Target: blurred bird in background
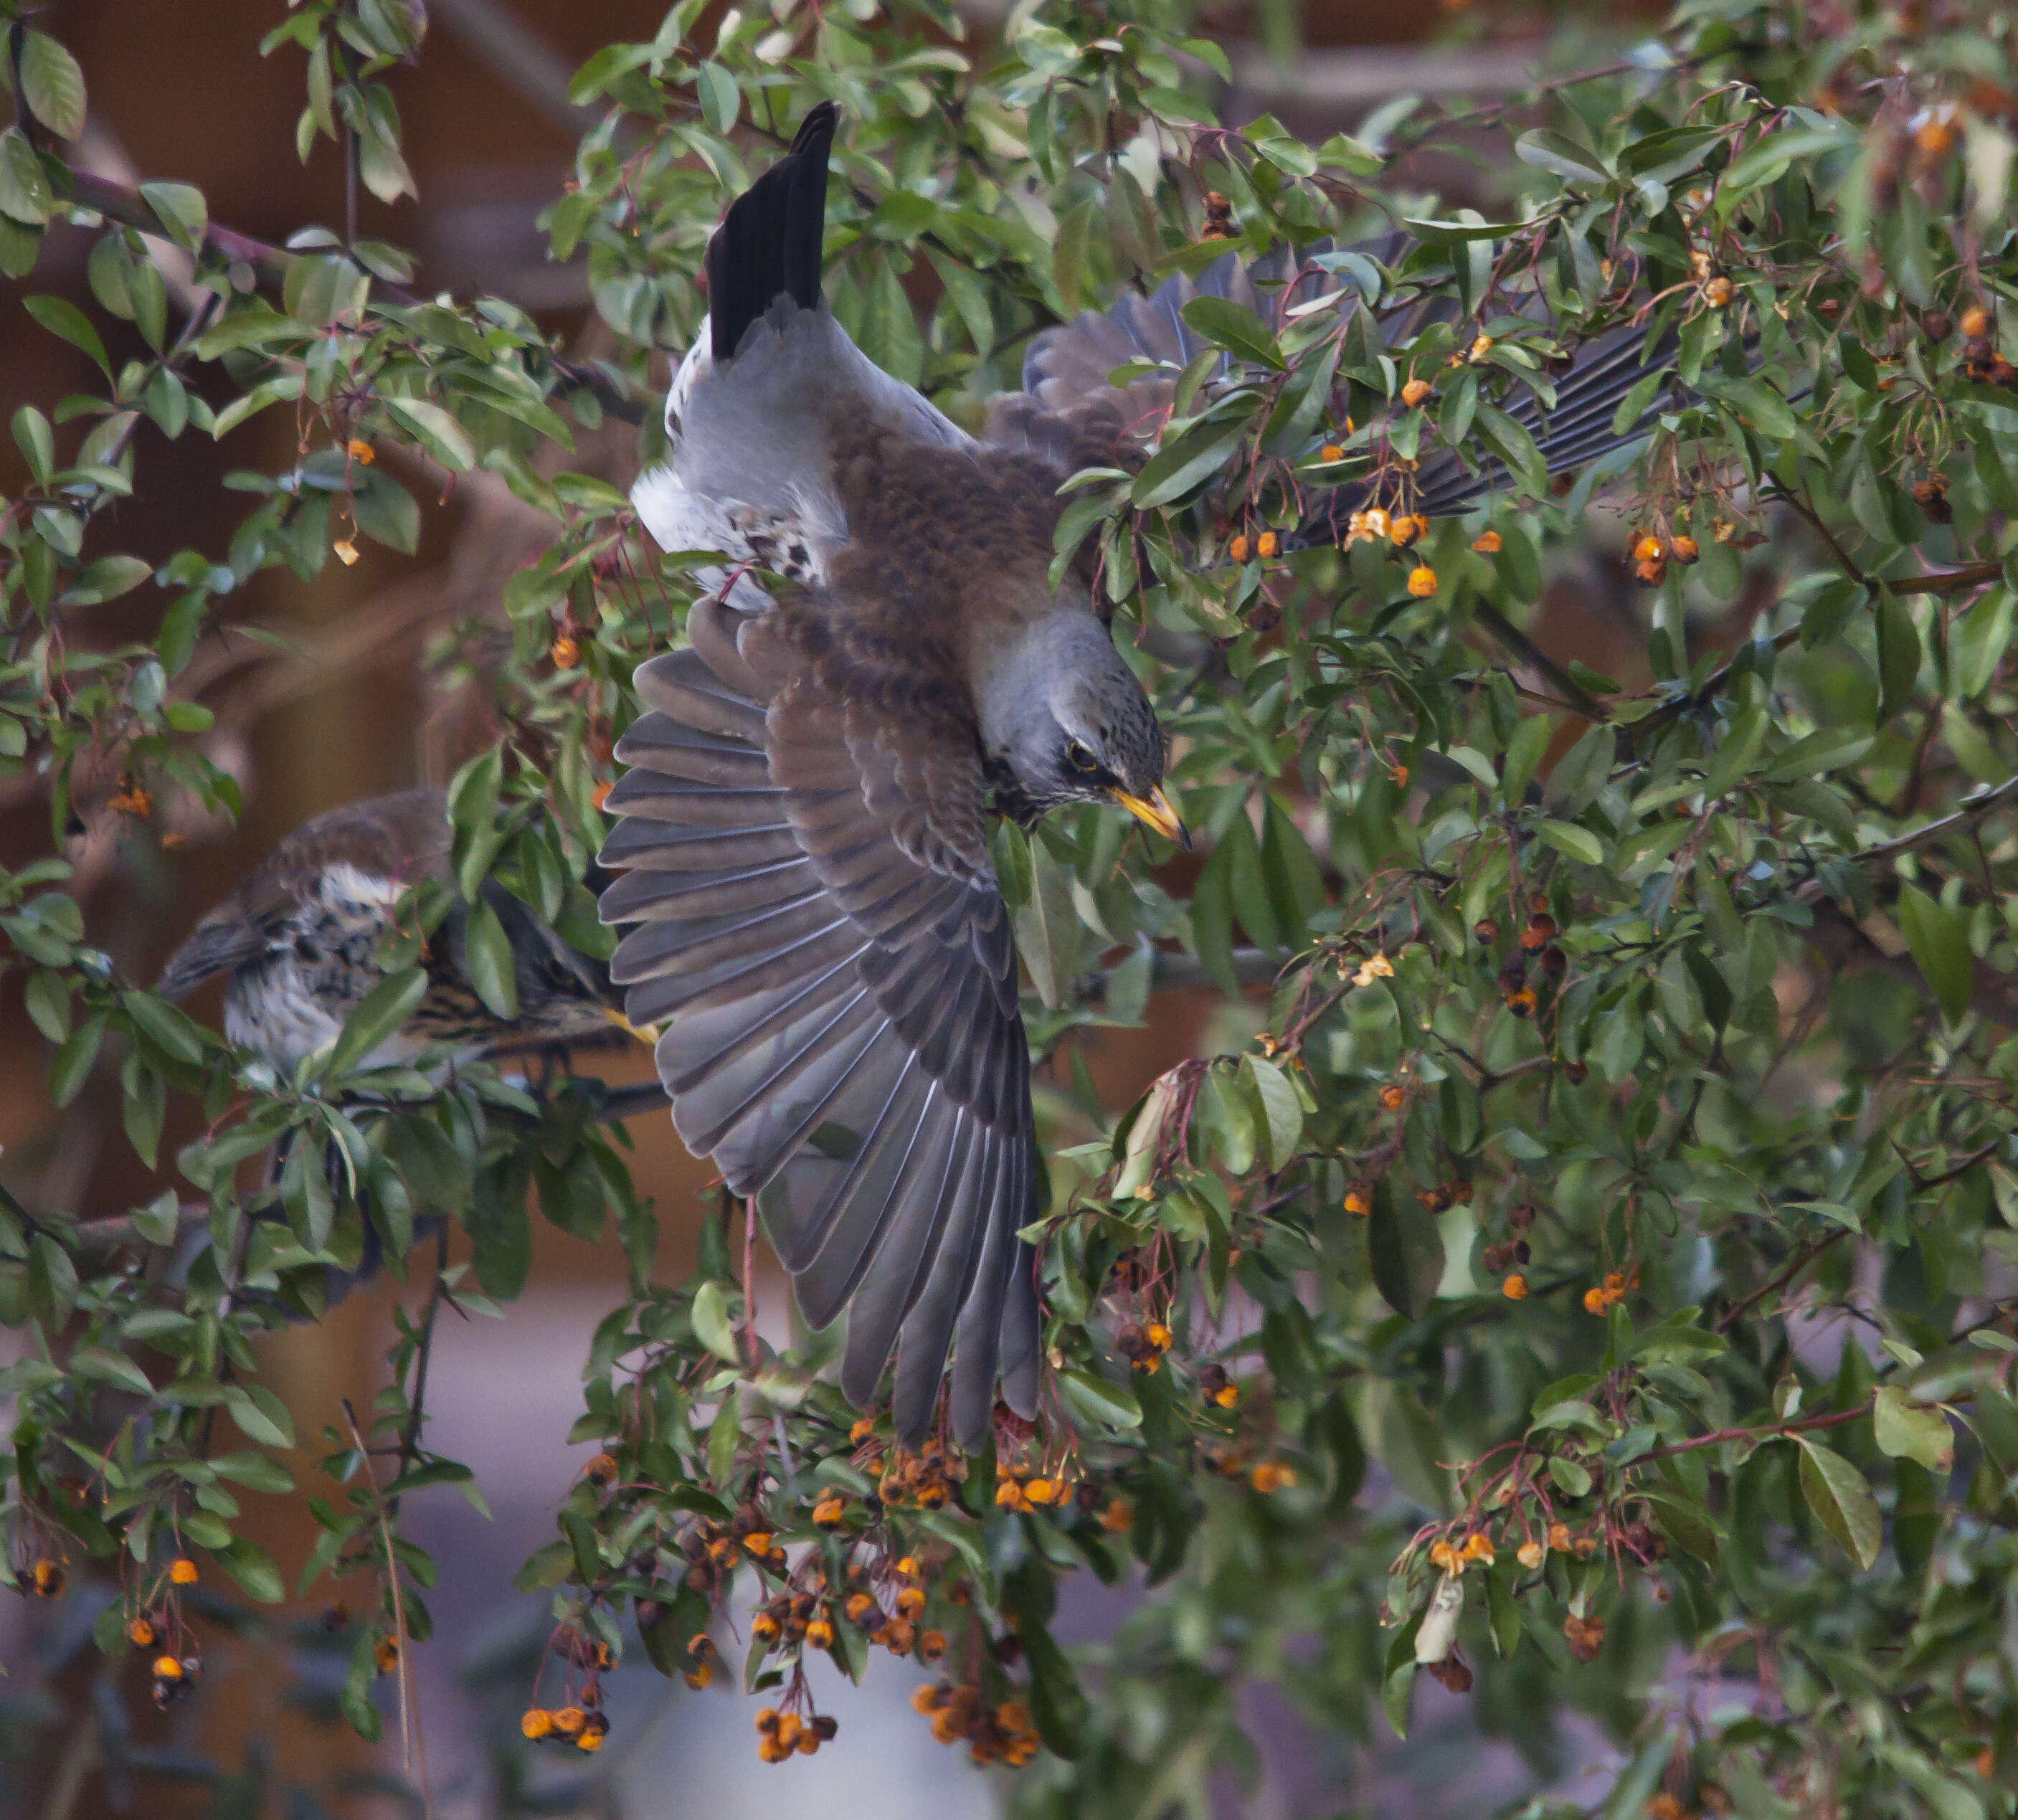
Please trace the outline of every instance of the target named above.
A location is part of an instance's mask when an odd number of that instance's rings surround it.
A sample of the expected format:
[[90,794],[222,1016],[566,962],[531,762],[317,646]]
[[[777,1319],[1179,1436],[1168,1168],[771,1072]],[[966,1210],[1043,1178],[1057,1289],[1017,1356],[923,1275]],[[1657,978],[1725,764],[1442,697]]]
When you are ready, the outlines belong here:
[[[181,1000],[210,978],[225,974],[224,1026],[227,1039],[289,1075],[302,1059],[334,1040],[359,1003],[385,975],[380,950],[412,888],[428,881],[450,882],[450,832],[444,792],[422,788],[372,798],[323,812],[296,829],[201,922],[168,962],[155,990],[165,999]],[[518,1014],[504,1018],[486,1005],[472,979],[468,943],[470,906],[457,896],[421,952],[428,988],[397,1037],[368,1061],[401,1061],[434,1044],[468,1055],[570,1044],[609,1034],[624,1022],[604,966],[572,949],[501,885],[486,880],[482,895],[502,925],[511,952]]]
[[[812,109],[787,154],[730,208],[706,255],[711,315],[676,374],[665,408],[670,461],[640,478],[632,496],[647,529],[667,550],[718,552],[732,563],[689,617],[689,649],[652,658],[636,675],[643,713],[617,748],[628,767],[606,805],[620,820],[599,857],[622,876],[601,899],[606,921],[635,924],[611,963],[634,1026],[667,1023],[655,1055],[682,1138],[755,1204],[814,1326],[849,1313],[841,1386],[858,1407],[873,1399],[894,1350],[897,1431],[914,1439],[930,1424],[950,1348],[952,1429],[966,1445],[985,1437],[997,1391],[1022,1416],[1036,1409],[1040,1326],[1030,1246],[1016,1236],[1036,1215],[1040,1187],[1012,936],[985,841],[989,808],[1029,827],[1059,805],[1112,803],[1180,845],[1184,829],[1163,786],[1168,745],[1143,686],[1115,647],[1084,557],[1053,588],[1049,574],[1062,483],[1083,465],[1140,464],[1185,362],[1206,345],[1180,313],[1194,295],[1239,295],[1269,312],[1326,284],[1351,308],[1358,292],[1328,272],[1225,262],[1036,338],[1021,392],[994,400],[978,441],[857,349],[821,299],[821,256],[834,107]],[[1549,459],[1583,461],[1617,443],[1610,414],[1640,374],[1643,337],[1611,338],[1556,393],[1560,439],[1524,404]],[[1451,459],[1422,483],[1435,511],[1455,511],[1495,482]],[[1329,537],[1351,502],[1343,488],[1314,517],[1311,535]],[[1148,359],[1162,370],[1119,387],[1108,376],[1122,363]],[[795,584],[772,604],[751,569]]]

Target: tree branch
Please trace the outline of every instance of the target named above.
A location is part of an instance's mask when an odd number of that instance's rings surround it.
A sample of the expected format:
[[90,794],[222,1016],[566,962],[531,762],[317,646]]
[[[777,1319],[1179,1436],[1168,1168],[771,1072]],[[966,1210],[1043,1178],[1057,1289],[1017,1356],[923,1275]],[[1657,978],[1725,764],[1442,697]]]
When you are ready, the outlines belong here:
[[[175,237],[141,193],[60,162],[58,189],[74,207],[86,209],[173,244]],[[248,265],[269,282],[280,283],[301,255],[214,223],[208,225],[201,246],[202,252],[228,262]],[[645,410],[598,368],[570,360],[549,347],[545,356],[555,374],[572,388],[593,394],[606,413],[632,424],[642,422]],[[422,301],[414,292],[374,275],[373,281],[382,295],[401,306],[411,306]]]

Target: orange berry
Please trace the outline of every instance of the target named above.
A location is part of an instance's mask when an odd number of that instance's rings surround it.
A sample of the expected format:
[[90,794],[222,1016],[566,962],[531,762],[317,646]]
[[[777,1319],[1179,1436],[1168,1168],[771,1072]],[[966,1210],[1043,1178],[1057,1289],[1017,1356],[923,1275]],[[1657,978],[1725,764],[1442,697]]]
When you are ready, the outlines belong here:
[[1262,532],[1256,541],[1256,550],[1257,555],[1263,559],[1271,559],[1276,555],[1279,546],[1278,534],[1273,530]]
[[1991,319],[1987,310],[1980,305],[1972,305],[1965,309],[1959,317],[1959,326],[1963,336],[1973,339],[1981,338],[1988,334],[1991,326]]
[[1350,1214],[1366,1218],[1371,1212],[1371,1185],[1362,1181],[1356,1181],[1348,1185],[1344,1200],[1344,1210]]
[[591,1483],[599,1488],[607,1487],[615,1481],[619,1470],[617,1459],[607,1451],[600,1453],[588,1462],[584,1471],[584,1477]]
[[389,1636],[381,1637],[374,1645],[373,1652],[375,1666],[380,1673],[389,1673],[396,1664],[399,1655],[399,1645],[395,1639]]
[[1711,279],[1702,286],[1702,296],[1712,308],[1723,308],[1731,302],[1734,295],[1734,287],[1727,277],[1720,276]]
[[1437,593],[1438,584],[1435,571],[1426,564],[1418,565],[1410,573],[1408,581],[1408,590],[1411,595],[1418,599],[1427,599]]
[[1228,545],[1228,555],[1234,563],[1244,563],[1248,558],[1250,545],[1249,540],[1244,534],[1233,537]]
[[808,1624],[805,1634],[805,1642],[808,1647],[822,1649],[830,1648],[835,1638],[833,1624],[825,1618],[816,1618]]
[[1604,1290],[1594,1287],[1585,1292],[1582,1300],[1586,1311],[1594,1315],[1603,1313],[1608,1304]]
[[593,1753],[602,1747],[605,1735],[602,1730],[585,1729],[573,1741],[575,1748],[585,1753]]
[[1646,534],[1640,537],[1633,545],[1633,554],[1635,559],[1644,563],[1660,561],[1666,553],[1665,546],[1659,537],[1651,534]]
[[128,1641],[136,1647],[143,1648],[154,1643],[157,1634],[152,1623],[145,1617],[136,1617],[129,1622],[125,1629]]
[[555,638],[550,646],[549,657],[555,668],[564,670],[573,668],[579,663],[580,654],[579,643],[572,637],[565,632]]
[[1429,382],[1420,378],[1412,378],[1402,386],[1401,396],[1405,406],[1413,408],[1421,404],[1430,394],[1433,389]]
[[1560,1552],[1568,1550],[1571,1542],[1570,1533],[1566,1524],[1558,1521],[1550,1525],[1546,1537],[1547,1546],[1550,1549]]
[[1499,553],[1503,547],[1502,536],[1495,530],[1488,529],[1482,532],[1473,541],[1470,548],[1479,553],[1489,555]]
[[1913,141],[1915,150],[1928,159],[1944,158],[1953,149],[1956,138],[1953,128],[1944,121],[1936,120],[1922,124],[1913,134]]
[[1111,1533],[1117,1533],[1131,1528],[1133,1520],[1132,1508],[1125,1500],[1117,1496],[1111,1500],[1101,1512],[1099,1520],[1102,1529]]
[[155,1659],[151,1666],[152,1672],[156,1679],[168,1682],[177,1682],[183,1678],[185,1671],[179,1659],[173,1655],[165,1654]]
[[35,1561],[32,1570],[32,1579],[34,1592],[41,1597],[52,1599],[60,1596],[67,1586],[67,1575],[63,1566],[56,1560],[45,1557]]
[[1508,1275],[1502,1283],[1502,1293],[1508,1299],[1516,1301],[1524,1299],[1528,1293],[1528,1282],[1524,1275],[1517,1272]]
[[1699,546],[1696,540],[1687,535],[1678,535],[1671,540],[1671,553],[1674,559],[1685,565],[1693,563],[1699,559]]
[[1493,337],[1482,334],[1476,337],[1469,350],[1466,357],[1470,363],[1477,364],[1484,360],[1495,344]]
[[550,1713],[553,1731],[563,1737],[572,1739],[582,1731],[587,1723],[587,1713],[579,1706],[570,1706]]
[[375,459],[375,451],[371,444],[360,439],[352,438],[345,444],[346,454],[349,459],[362,465],[370,465]]
[[347,537],[335,541],[331,547],[333,553],[347,566],[354,565],[359,559],[360,553],[354,542]]
[[1321,447],[1319,452],[1319,461],[1328,463],[1337,461],[1344,458],[1344,450],[1337,444],[1327,443]]
[[1540,1542],[1531,1540],[1522,1544],[1517,1552],[1517,1559],[1522,1568],[1532,1571],[1541,1565],[1545,1556],[1545,1548]]
[[536,1740],[547,1737],[554,1731],[554,1717],[552,1713],[544,1709],[530,1708],[521,1717],[521,1729],[523,1735],[530,1740]]
[[1378,1098],[1380,1104],[1383,1109],[1390,1111],[1399,1110],[1405,1102],[1406,1089],[1398,1084],[1390,1084],[1382,1087],[1379,1091]]

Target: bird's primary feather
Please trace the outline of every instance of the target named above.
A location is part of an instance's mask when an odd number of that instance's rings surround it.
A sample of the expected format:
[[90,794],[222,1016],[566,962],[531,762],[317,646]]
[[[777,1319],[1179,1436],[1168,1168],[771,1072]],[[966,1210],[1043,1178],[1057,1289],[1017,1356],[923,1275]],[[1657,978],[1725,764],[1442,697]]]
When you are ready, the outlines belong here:
[[[979,765],[974,738],[899,754],[910,722],[823,686],[819,673],[834,644],[808,635],[812,612],[747,616],[706,601],[692,612],[693,649],[651,660],[638,674],[647,711],[625,736],[619,754],[634,768],[610,797],[625,816],[603,858],[629,872],[604,900],[611,920],[647,917],[620,945],[611,966],[637,1022],[671,1015],[656,1056],[683,1140],[714,1158],[735,1192],[754,1196],[808,1320],[822,1325],[851,1308],[843,1388],[859,1402],[871,1397],[893,1348],[912,1366],[896,1413],[906,1434],[928,1423],[953,1326],[971,1381],[960,1431],[971,1442],[985,1431],[1001,1356],[1034,1356],[1034,1340],[1003,1323],[1034,1319],[1035,1301],[1007,1281],[1030,1259],[1013,1233],[1032,1215],[1033,1134],[1009,923],[981,841]],[[736,743],[763,758],[772,787],[724,791],[703,822],[664,820],[697,741],[712,762]],[[741,816],[743,863],[695,872],[684,863],[698,843],[718,859],[723,829]],[[1028,1373],[1009,1387],[1025,1413],[1034,1407]]]

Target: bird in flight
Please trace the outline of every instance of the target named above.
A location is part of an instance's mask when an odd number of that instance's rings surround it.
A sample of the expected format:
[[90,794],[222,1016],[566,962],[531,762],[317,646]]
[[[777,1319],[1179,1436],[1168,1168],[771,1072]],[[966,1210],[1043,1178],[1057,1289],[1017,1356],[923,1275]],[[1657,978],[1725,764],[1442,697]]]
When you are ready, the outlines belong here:
[[[155,990],[169,1000],[182,999],[210,977],[226,975],[223,1020],[226,1037],[285,1073],[336,1037],[363,997],[385,976],[377,953],[410,888],[427,880],[450,880],[450,833],[444,793],[419,788],[360,801],[316,815],[288,834],[193,931],[168,963]],[[425,993],[399,1033],[369,1061],[402,1060],[434,1044],[472,1055],[574,1042],[608,1033],[621,1019],[596,964],[569,946],[501,886],[486,880],[483,895],[501,923],[512,953],[518,1015],[504,1019],[487,1007],[472,982],[466,946],[470,906],[457,898],[428,943],[422,964],[429,975]]]
[[[858,1408],[873,1401],[894,1352],[893,1414],[899,1436],[915,1440],[930,1426],[951,1351],[950,1427],[964,1446],[985,1438],[998,1393],[1024,1417],[1036,1409],[1040,1327],[1030,1244],[1040,1181],[1011,924],[985,838],[989,805],[1027,827],[1063,804],[1112,804],[1180,845],[1188,837],[1163,784],[1169,747],[1145,689],[1114,646],[1086,560],[1050,581],[1061,483],[1084,465],[1139,461],[1177,370],[1205,344],[1178,309],[1200,291],[1253,296],[1255,276],[1233,262],[1036,338],[1020,392],[994,400],[978,440],[863,354],[822,301],[821,256],[834,107],[810,110],[787,154],[730,206],[705,255],[710,315],[676,374],[665,407],[670,459],[640,477],[631,497],[646,527],[667,551],[718,552],[735,565],[689,613],[687,648],[652,657],[635,674],[642,711],[616,749],[627,770],[606,802],[618,820],[599,861],[620,875],[600,899],[605,921],[631,924],[610,964],[634,1026],[665,1025],[655,1056],[682,1138],[755,1206],[816,1328],[848,1312],[841,1388]],[[1582,425],[1600,407],[1565,383],[1557,407]],[[1117,386],[1108,374],[1145,357],[1165,371]],[[794,584],[772,603],[751,568]],[[1592,386],[1615,400],[1639,372]]]

